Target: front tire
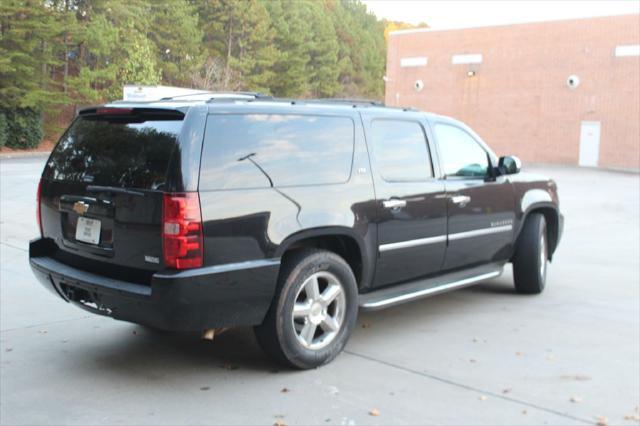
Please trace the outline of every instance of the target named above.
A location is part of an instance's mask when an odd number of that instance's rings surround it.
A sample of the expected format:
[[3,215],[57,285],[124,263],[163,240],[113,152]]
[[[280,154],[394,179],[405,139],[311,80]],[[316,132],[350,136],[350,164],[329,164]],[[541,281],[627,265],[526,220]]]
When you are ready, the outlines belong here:
[[349,266],[340,256],[328,251],[313,249],[302,249],[285,258],[280,275],[275,298],[262,324],[254,328],[258,342],[263,349],[278,362],[293,368],[308,369],[323,365],[334,359],[342,350],[346,344],[356,323],[358,306],[357,301],[358,292],[357,285],[353,272]]
[[516,250],[513,261],[513,271],[515,288],[518,293],[525,294],[540,294],[544,289],[546,280],[548,261],[548,245],[546,225],[544,215],[537,213],[533,213],[527,218],[516,246]]

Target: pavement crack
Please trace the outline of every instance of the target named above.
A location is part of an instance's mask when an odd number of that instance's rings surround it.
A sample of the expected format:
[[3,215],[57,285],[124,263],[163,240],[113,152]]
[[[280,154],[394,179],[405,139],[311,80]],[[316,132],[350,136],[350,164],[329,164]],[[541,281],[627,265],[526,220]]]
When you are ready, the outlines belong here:
[[44,323],[40,323],[26,326],[0,330],[0,334],[1,333],[24,330],[39,327],[45,327],[50,325],[54,325],[62,323],[74,321],[81,320],[95,317],[91,315],[87,315],[81,317],[71,318],[63,320],[53,321]]
[[347,354],[367,360],[376,363],[412,374],[417,375],[446,384],[492,397],[538,410],[583,423],[593,425],[593,421],[589,420],[566,413],[508,396],[461,383],[425,372],[406,367],[366,355],[347,350],[343,350]]
[[0,240],[0,244],[4,245],[10,248],[11,248],[24,252],[28,252],[28,250],[21,247],[16,246],[12,244],[1,241]]

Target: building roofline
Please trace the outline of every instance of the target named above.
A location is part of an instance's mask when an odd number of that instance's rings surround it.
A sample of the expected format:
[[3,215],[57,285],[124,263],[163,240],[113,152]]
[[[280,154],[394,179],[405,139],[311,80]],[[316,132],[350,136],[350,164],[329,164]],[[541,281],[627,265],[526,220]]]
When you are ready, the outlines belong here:
[[587,17],[564,19],[558,19],[538,20],[506,24],[479,25],[475,26],[459,27],[441,29],[425,28],[417,28],[397,30],[389,32],[389,36],[394,36],[419,33],[433,33],[453,31],[458,31],[489,28],[511,27],[545,23],[555,23],[575,21],[595,20],[600,19],[612,18],[631,17],[635,16],[640,18],[640,14],[633,14],[627,14],[611,15]]

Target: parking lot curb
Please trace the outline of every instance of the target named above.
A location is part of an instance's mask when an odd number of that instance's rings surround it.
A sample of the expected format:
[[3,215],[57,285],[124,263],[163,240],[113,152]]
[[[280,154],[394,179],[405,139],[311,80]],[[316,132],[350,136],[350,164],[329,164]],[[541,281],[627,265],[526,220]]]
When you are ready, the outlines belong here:
[[20,152],[0,153],[0,160],[7,159],[32,158],[46,158],[50,155],[50,151],[45,151],[43,152]]

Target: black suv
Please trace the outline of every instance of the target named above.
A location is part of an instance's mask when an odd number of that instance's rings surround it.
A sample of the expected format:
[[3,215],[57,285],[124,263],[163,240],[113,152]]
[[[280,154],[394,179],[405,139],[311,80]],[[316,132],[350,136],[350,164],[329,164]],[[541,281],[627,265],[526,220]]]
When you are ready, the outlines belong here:
[[544,177],[521,173],[517,157],[497,157],[473,130],[453,119],[409,109],[387,108],[374,103],[333,100],[280,100],[244,93],[167,99],[146,103],[117,102],[81,110],[53,151],[43,171],[38,191],[38,215],[41,237],[30,243],[30,265],[41,283],[59,297],[92,312],[165,330],[196,330],[210,333],[229,326],[253,326],[260,345],[274,358],[296,368],[310,368],[329,362],[343,349],[356,322],[358,309],[377,309],[469,285],[500,275],[506,262],[513,262],[516,291],[527,294],[540,293],[544,288],[548,261],[558,245],[564,217],[559,213],[556,183]]

